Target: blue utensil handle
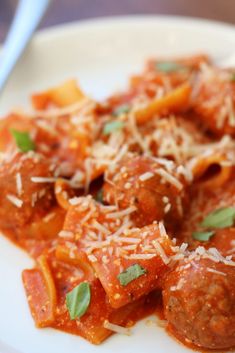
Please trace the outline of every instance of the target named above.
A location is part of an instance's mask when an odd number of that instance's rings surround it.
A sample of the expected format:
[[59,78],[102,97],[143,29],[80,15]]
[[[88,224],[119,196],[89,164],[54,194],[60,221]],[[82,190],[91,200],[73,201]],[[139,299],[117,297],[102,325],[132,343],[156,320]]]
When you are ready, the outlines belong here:
[[50,0],[41,0],[37,1],[33,0],[21,0],[17,8],[15,16],[1,53],[0,60],[0,93],[3,89],[14,67],[24,50],[26,46],[40,22],[49,4]]

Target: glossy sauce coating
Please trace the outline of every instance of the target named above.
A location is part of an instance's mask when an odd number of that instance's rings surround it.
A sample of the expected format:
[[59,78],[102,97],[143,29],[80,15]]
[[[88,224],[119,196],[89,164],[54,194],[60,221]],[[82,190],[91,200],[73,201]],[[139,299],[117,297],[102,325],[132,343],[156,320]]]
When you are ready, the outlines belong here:
[[[235,261],[235,193],[234,90],[233,69],[217,69],[206,55],[199,55],[190,58],[149,60],[142,74],[132,76],[126,92],[117,93],[103,102],[96,102],[83,93],[75,80],[69,80],[59,86],[34,94],[32,100],[35,111],[28,115],[22,112],[12,113],[0,122],[0,229],[15,243],[27,251],[35,260],[35,267],[24,271],[22,277],[31,313],[37,327],[51,327],[82,336],[92,343],[99,344],[116,331],[129,334],[128,328],[137,321],[156,310],[164,313],[168,331],[186,345],[202,350],[231,349],[235,344]],[[84,281],[89,288],[91,296],[81,318],[70,316],[70,307],[65,298]],[[219,227],[201,225],[207,216],[223,208],[225,217]],[[31,147],[23,151],[13,132],[13,128],[22,140],[22,132],[31,142]],[[162,295],[163,301],[159,309]]]

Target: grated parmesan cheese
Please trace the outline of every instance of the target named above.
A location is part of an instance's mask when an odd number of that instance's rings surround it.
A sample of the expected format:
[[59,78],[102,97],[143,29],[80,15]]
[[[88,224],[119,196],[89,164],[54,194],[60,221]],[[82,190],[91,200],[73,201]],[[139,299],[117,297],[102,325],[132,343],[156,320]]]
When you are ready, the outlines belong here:
[[134,206],[130,206],[130,207],[123,210],[107,214],[107,216],[106,217],[110,219],[115,218],[120,218],[124,216],[126,216],[134,212],[135,210],[136,212],[136,207]]
[[100,232],[106,234],[104,235],[108,235],[110,234],[110,230],[103,225],[98,222],[99,221],[93,220],[92,224],[94,228],[100,231]]
[[20,199],[14,195],[10,194],[7,194],[6,197],[13,205],[19,208],[21,208],[23,205],[23,200]]
[[118,237],[114,239],[116,242],[125,243],[133,244],[137,244],[141,242],[141,239],[139,238],[123,237]]
[[19,172],[17,172],[16,177],[16,187],[18,196],[21,196],[23,192],[22,184],[22,180],[21,175]]
[[43,218],[43,222],[47,223],[48,222],[56,216],[56,213],[54,212],[52,212],[50,213]]
[[167,237],[166,229],[165,228],[163,222],[159,222],[159,230],[161,237]]
[[93,262],[97,262],[97,258],[92,254],[88,255],[88,260],[89,258],[90,262],[95,263]]
[[35,183],[52,183],[56,182],[57,178],[51,177],[31,177],[31,181]]
[[130,329],[125,327],[121,326],[111,323],[107,320],[105,320],[103,325],[104,327],[105,328],[112,331],[117,333],[122,334],[129,336],[131,335],[131,333]]
[[169,259],[165,252],[163,248],[157,240],[155,240],[152,242],[157,252],[161,258],[164,264],[168,265],[170,261],[170,257]]
[[69,203],[74,206],[75,206],[81,203],[81,199],[78,197],[74,197],[70,199],[69,198]]
[[74,235],[73,232],[64,230],[61,230],[58,234],[59,237],[64,238],[73,238]]
[[131,254],[124,257],[128,258],[126,259],[140,260],[144,260],[153,259],[151,258],[156,257],[156,254]]
[[171,204],[169,202],[164,208],[164,212],[165,214],[169,212],[171,208]]
[[165,170],[162,168],[158,168],[160,169],[156,169],[155,172],[163,178],[163,179],[171,184],[177,188],[177,189],[182,190],[183,188],[183,186],[181,182]]
[[184,279],[182,278],[181,277],[176,286],[171,286],[170,289],[172,291],[176,291],[181,290],[184,284]]
[[145,181],[148,180],[154,176],[154,173],[150,172],[148,172],[141,174],[139,177],[139,178],[141,181]]
[[221,271],[216,270],[212,268],[207,267],[206,271],[207,269],[207,273],[208,272],[214,273],[220,275],[226,276],[226,273],[225,273]]

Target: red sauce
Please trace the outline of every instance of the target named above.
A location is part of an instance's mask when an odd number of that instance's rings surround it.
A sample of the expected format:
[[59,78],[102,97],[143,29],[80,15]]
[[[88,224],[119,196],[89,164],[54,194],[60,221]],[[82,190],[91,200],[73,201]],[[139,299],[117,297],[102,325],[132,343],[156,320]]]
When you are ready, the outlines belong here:
[[[28,252],[35,260],[35,268],[24,271],[22,276],[31,312],[37,327],[50,327],[81,336],[95,344],[99,344],[113,333],[105,323],[109,323],[127,328],[154,312],[159,319],[167,321],[167,332],[190,349],[199,350],[205,335],[198,335],[197,347],[189,340],[190,332],[185,329],[181,335],[178,328],[183,328],[185,315],[190,322],[191,316],[199,314],[201,308],[196,299],[206,297],[211,304],[207,320],[218,335],[213,339],[221,345],[230,333],[222,331],[225,326],[232,332],[234,327],[233,314],[227,315],[230,303],[232,312],[234,306],[233,285],[216,277],[216,270],[224,269],[228,278],[233,276],[232,270],[225,271],[225,258],[209,263],[210,267],[203,267],[203,254],[193,257],[197,248],[208,255],[211,246],[221,252],[221,256],[234,255],[235,223],[213,230],[213,236],[203,243],[192,236],[192,232],[201,230],[201,223],[206,216],[220,207],[235,207],[234,135],[235,129],[233,122],[235,105],[235,87],[231,70],[224,70],[211,66],[209,58],[203,55],[171,61],[149,60],[143,73],[132,77],[127,91],[113,95],[103,103],[95,103],[86,96],[72,79],[59,86],[34,95],[33,102],[36,109],[43,109],[33,117],[13,113],[0,122],[0,151],[3,156],[0,166],[0,229],[13,242]],[[177,310],[178,300],[184,289],[176,280],[185,275],[184,269],[175,270],[180,262],[183,266],[190,255],[203,270],[196,278],[191,278],[196,271],[192,264],[185,286],[191,290],[183,292],[189,306],[178,315],[176,326],[171,320],[164,294],[167,289],[170,298],[171,287],[166,288],[167,280],[172,276],[173,288],[179,295],[172,296]],[[65,296],[83,282],[88,282],[92,299],[81,318],[71,319]],[[12,129],[16,131],[25,145],[25,133],[31,144],[30,150],[25,151],[14,136]],[[181,246],[186,241],[191,251],[178,249],[174,245]],[[132,276],[122,283],[119,276],[127,273]],[[203,288],[199,288],[201,278],[208,280]],[[175,255],[182,255],[184,259],[174,259]],[[162,220],[165,224],[168,235],[164,231]],[[195,290],[195,299],[189,296]],[[199,322],[197,330],[203,329]],[[234,341],[231,333],[229,343]],[[206,342],[203,346],[208,347],[211,343]]]

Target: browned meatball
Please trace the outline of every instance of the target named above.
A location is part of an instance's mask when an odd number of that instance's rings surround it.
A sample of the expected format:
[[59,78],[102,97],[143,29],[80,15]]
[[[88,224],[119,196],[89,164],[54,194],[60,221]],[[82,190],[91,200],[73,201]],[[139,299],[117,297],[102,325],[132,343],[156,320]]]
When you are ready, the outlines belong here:
[[169,324],[169,329],[184,341],[190,342],[200,347],[212,349],[223,349],[235,346],[235,267],[227,265],[221,262],[217,263],[209,259],[202,259],[198,260],[181,262],[173,271],[169,273],[166,279],[163,292],[164,310],[166,318]]
[[190,191],[193,191],[190,196],[191,202],[185,215],[175,235],[181,242],[189,243],[190,249],[194,249],[201,245],[207,248],[213,247],[217,248],[223,256],[231,255],[235,255],[235,227],[219,229],[213,229],[214,233],[208,241],[198,241],[192,237],[193,232],[202,231],[201,224],[208,215],[223,207],[234,207],[235,203],[235,177],[228,181],[222,186],[218,188],[213,188],[209,190],[201,190],[197,187]]
[[185,192],[186,181],[181,169],[177,169],[175,165],[172,161],[142,156],[131,156],[126,158],[119,163],[114,171],[108,171],[106,175],[106,181],[103,188],[104,194],[104,199],[107,203],[114,204],[118,203],[120,208],[124,209],[132,205],[136,207],[136,210],[132,216],[137,226],[142,226],[150,224],[155,220],[159,221],[164,219],[168,223],[176,222],[182,218],[184,204],[186,199]]
[[12,129],[19,131],[29,132],[33,136],[33,140],[36,148],[36,152],[52,160],[60,170],[60,175],[67,177],[71,177],[75,172],[78,167],[81,167],[81,164],[84,158],[84,148],[83,144],[89,144],[89,136],[84,137],[84,143],[75,143],[80,140],[77,130],[72,127],[68,116],[66,115],[51,119],[40,117],[36,117],[32,119],[27,116],[16,114],[11,114],[4,119],[0,120],[0,151],[7,151],[12,150],[12,146],[17,147],[15,140],[12,135],[11,130]]
[[235,229],[233,226],[232,228],[220,229],[216,230],[215,234],[213,235],[207,245],[207,247],[214,247],[218,249],[223,256],[233,256],[234,258],[235,252]]
[[32,179],[33,177],[48,178],[53,177],[53,168],[45,158],[31,151],[26,154],[17,153],[9,159],[4,160],[1,164],[0,169],[0,229],[5,230],[14,231],[15,234],[21,234],[27,224],[31,224],[33,220],[44,216],[50,209],[54,203],[54,187],[52,182],[48,183],[47,181],[53,181],[53,179],[45,179],[46,182],[34,182],[38,180]]

